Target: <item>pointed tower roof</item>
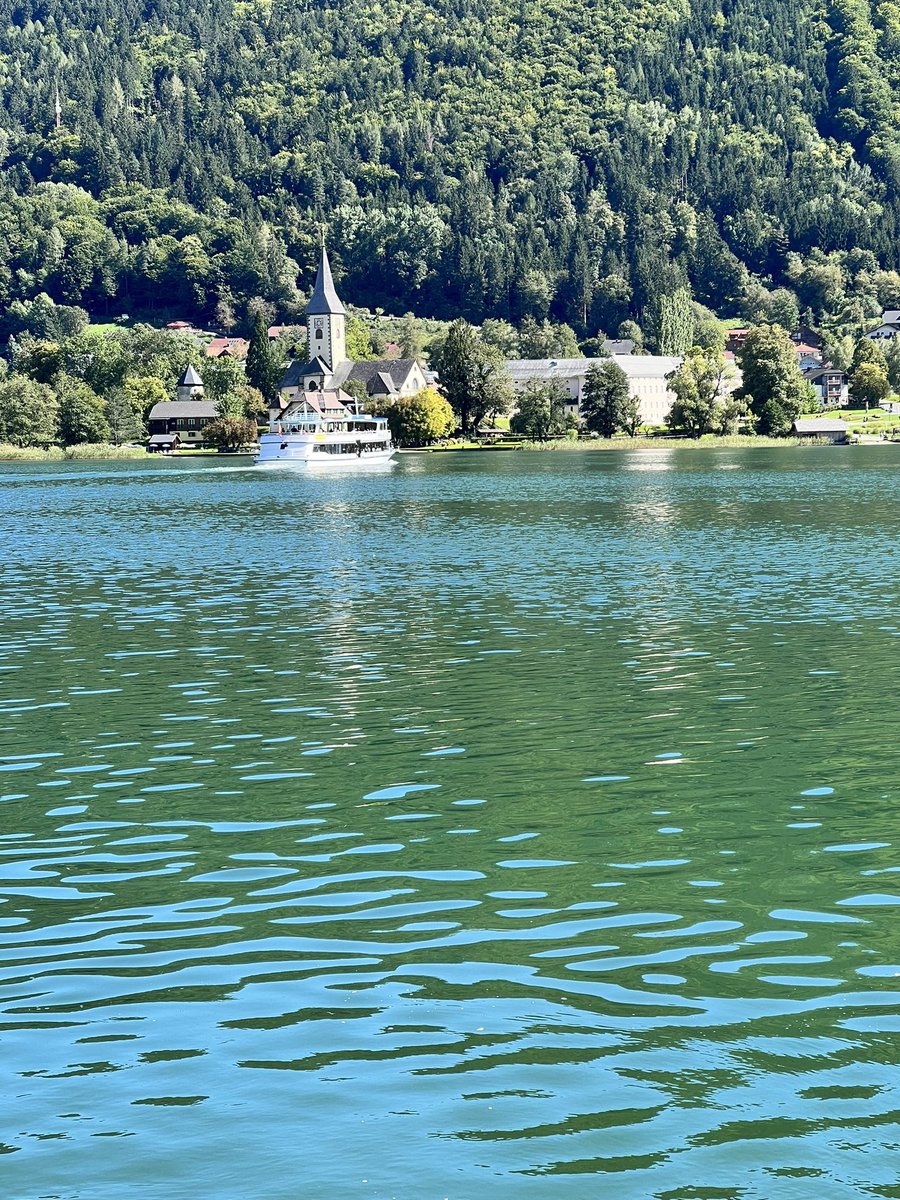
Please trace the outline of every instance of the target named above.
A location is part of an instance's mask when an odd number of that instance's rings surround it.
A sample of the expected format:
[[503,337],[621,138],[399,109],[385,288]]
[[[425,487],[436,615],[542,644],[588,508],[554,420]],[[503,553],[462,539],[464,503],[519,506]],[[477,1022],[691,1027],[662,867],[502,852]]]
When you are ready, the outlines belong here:
[[324,244],[321,249],[319,264],[315,286],[310,300],[306,310],[307,315],[345,315],[345,309],[337,295],[333,281],[329,261]]
[[190,387],[203,386],[202,379],[192,364],[189,364],[178,381],[176,386],[181,387]]

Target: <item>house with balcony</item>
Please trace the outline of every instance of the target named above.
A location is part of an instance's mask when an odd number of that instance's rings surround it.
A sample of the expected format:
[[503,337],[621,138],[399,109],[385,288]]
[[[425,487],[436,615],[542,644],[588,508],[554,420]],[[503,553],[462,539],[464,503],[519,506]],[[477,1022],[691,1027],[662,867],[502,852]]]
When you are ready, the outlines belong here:
[[849,382],[846,374],[829,363],[824,364],[812,365],[803,370],[804,378],[813,385],[821,405],[825,409],[831,409],[839,407],[845,407],[849,401]]
[[900,331],[900,310],[885,309],[882,314],[880,323],[875,329],[868,331],[865,335],[869,340],[879,341],[892,340]]

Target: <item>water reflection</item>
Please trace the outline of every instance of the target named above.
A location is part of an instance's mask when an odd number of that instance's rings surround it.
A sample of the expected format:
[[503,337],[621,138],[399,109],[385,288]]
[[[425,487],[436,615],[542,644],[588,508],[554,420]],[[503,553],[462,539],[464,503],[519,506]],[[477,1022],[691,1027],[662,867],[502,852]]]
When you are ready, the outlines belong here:
[[[743,470],[721,470],[736,454],[517,456],[402,462],[390,476],[286,481],[218,468],[8,470],[0,494],[5,604],[0,612],[0,1011],[10,1096],[3,1116],[9,1195],[115,1195],[139,1174],[150,1196],[179,1197],[188,1176],[216,1197],[258,1196],[412,1195],[461,1195],[582,1197],[608,1180],[623,1197],[894,1195],[897,1094],[892,1036],[899,1024],[894,753],[882,722],[897,693],[896,545],[883,535],[899,498],[891,448],[847,462],[830,451],[748,453]],[[155,532],[171,512],[191,512],[177,543]],[[24,516],[41,535],[21,542]]]

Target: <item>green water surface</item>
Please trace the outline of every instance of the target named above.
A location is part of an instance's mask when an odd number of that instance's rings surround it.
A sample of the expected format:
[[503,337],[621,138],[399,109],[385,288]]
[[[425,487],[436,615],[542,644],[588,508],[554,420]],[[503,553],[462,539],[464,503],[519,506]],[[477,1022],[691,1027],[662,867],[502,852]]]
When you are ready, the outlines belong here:
[[900,823],[897,770],[900,447],[409,457],[379,473],[309,477],[204,461],[0,466],[0,1194],[4,1199],[439,1200],[645,1200],[822,1200],[900,1196]]

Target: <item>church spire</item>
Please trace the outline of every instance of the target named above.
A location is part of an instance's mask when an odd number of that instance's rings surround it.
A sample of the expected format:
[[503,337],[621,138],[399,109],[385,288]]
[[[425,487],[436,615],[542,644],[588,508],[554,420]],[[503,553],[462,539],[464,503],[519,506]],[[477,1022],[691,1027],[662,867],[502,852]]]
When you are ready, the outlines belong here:
[[315,286],[306,311],[308,316],[319,315],[345,315],[345,309],[337,295],[332,276],[326,249],[323,242],[320,253],[320,258]]
[[323,237],[315,286],[306,311],[306,318],[308,338],[308,355],[311,362],[318,358],[328,366],[331,375],[347,360],[346,349],[346,315],[344,307],[337,295],[334,285]]

